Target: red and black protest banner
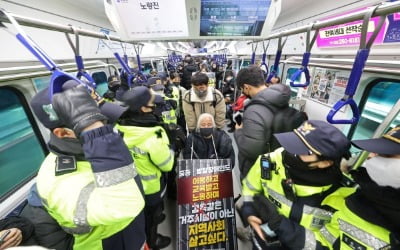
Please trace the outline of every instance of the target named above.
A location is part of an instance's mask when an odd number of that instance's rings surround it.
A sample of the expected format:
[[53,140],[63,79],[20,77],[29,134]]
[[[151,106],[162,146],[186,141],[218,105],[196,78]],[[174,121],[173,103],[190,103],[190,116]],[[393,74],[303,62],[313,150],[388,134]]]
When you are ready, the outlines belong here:
[[218,249],[237,250],[235,210],[234,209],[232,173],[230,159],[201,159],[199,160],[181,160],[177,163],[179,168],[178,183],[178,249],[182,250],[187,249]]

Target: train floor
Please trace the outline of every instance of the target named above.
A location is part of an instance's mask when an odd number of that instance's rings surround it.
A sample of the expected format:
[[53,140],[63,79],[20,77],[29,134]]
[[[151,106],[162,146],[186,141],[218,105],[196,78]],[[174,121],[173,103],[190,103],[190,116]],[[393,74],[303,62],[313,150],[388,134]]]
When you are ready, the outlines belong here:
[[[166,199],[165,204],[165,210],[166,218],[163,223],[159,225],[158,230],[160,234],[171,237],[172,241],[170,245],[166,248],[163,249],[168,250],[177,250],[177,225],[178,221],[177,216],[177,204],[175,200]],[[237,197],[241,192],[240,174],[238,166],[237,155],[238,150],[235,142],[233,137],[233,133],[228,133],[231,137],[236,155],[236,159],[235,166],[232,172],[233,184],[234,192],[234,196]],[[237,250],[248,250],[252,249],[252,245],[250,241],[243,241],[238,238],[237,241]],[[236,211],[236,227],[239,228],[244,226],[239,216]],[[240,198],[238,202],[242,202]]]

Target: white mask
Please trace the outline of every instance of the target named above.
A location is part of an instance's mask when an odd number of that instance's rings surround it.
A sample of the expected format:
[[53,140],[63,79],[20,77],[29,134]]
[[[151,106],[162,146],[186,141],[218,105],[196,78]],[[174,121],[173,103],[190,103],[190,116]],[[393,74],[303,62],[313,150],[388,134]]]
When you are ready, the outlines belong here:
[[400,188],[400,159],[396,158],[387,158],[379,156],[376,156],[366,161],[363,165],[366,169],[370,178],[376,182],[380,186],[389,186],[395,188]]

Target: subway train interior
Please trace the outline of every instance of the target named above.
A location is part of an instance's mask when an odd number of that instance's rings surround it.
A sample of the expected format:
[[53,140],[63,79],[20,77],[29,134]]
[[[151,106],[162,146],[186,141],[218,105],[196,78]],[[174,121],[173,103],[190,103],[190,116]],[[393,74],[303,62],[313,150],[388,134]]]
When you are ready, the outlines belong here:
[[[309,119],[328,121],[338,128],[350,139],[362,139],[378,137],[400,123],[400,1],[354,0],[328,1],[306,0],[70,0],[0,0],[0,204],[0,218],[22,214],[31,188],[35,183],[38,170],[49,151],[45,143],[49,140],[49,130],[44,127],[35,116],[29,104],[33,96],[39,91],[49,86],[59,74],[80,77],[83,82],[93,81],[97,92],[101,96],[108,90],[107,78],[124,70],[135,76],[147,76],[151,71],[166,72],[177,69],[188,53],[198,62],[217,62],[220,71],[225,73],[229,61],[235,75],[242,69],[254,64],[264,69],[267,77],[273,74],[280,76],[282,83],[291,87],[291,105],[295,108],[306,112]],[[168,200],[166,208],[167,218],[160,226],[160,232],[173,238],[172,244],[165,249],[180,249],[178,232],[179,224],[176,201]],[[241,186],[237,164],[232,171],[234,197],[239,197]],[[351,148],[352,157],[360,166],[367,155],[356,148]],[[251,243],[237,239],[236,244],[228,249],[251,249]],[[237,213],[235,226],[240,227],[242,223]],[[215,82],[215,87],[219,88],[223,82]],[[229,134],[237,151],[233,134]],[[199,248],[195,249],[222,249],[221,248]]]

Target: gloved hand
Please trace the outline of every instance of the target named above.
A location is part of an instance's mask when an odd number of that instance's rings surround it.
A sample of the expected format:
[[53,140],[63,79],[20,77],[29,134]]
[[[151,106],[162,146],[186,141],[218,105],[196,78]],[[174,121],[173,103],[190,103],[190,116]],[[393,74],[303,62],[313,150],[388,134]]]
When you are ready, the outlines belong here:
[[105,116],[101,114],[99,109],[96,103],[89,94],[84,86],[80,85],[79,86],[68,89],[60,93],[54,94],[52,102],[53,107],[59,118],[65,125],[67,127],[73,130],[76,135],[79,136],[83,129],[91,125],[97,121],[103,121],[108,119]]
[[275,205],[268,199],[263,195],[259,194],[258,194],[253,197],[254,202],[253,206],[255,209],[259,218],[261,219],[263,223],[268,223],[268,225],[273,231],[277,230],[283,218],[283,216],[279,214],[277,210]]

